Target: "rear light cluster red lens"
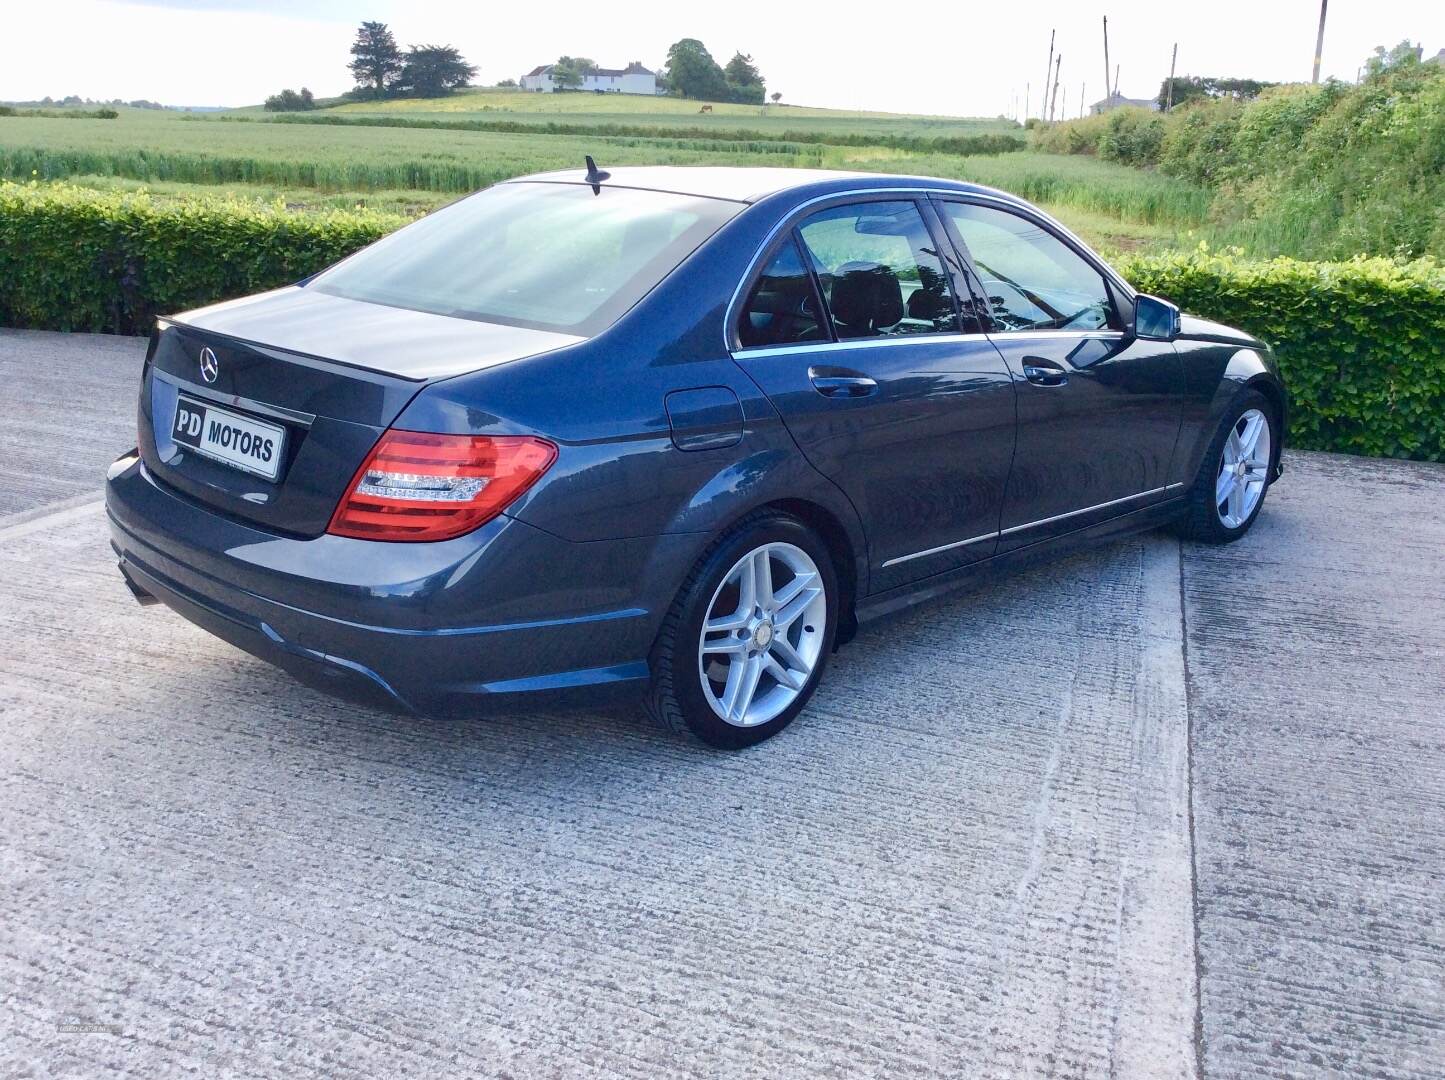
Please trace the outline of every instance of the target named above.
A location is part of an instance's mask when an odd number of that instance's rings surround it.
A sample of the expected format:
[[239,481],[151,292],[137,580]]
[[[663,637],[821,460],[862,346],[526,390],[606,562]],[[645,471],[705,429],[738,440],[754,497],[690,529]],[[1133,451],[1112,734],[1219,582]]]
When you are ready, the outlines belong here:
[[358,472],[332,518],[327,532],[354,538],[393,541],[433,541],[453,538],[476,528],[495,517],[540,478],[556,459],[557,447],[544,439],[521,436],[496,437],[435,434],[391,429],[385,432]]

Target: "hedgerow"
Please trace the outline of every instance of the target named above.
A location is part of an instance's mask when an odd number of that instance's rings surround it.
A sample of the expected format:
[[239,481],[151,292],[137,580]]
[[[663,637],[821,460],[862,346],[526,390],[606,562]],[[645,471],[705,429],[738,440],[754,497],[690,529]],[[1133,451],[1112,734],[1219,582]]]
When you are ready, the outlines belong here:
[[284,207],[220,198],[161,200],[142,193],[104,193],[66,185],[0,183],[0,325],[128,334],[147,333],[156,316],[283,285],[309,275],[403,224],[404,218],[367,211],[287,212]]
[[1290,399],[1289,444],[1301,448],[1439,461],[1445,459],[1445,264],[1428,258],[1405,262],[1381,258],[1359,258],[1345,262],[1310,262],[1287,258],[1256,261],[1198,250],[1194,253],[1130,257],[1119,268],[1138,289],[1170,299],[1186,311],[1245,329],[1273,346]]
[[[1171,299],[1187,311],[1249,330],[1274,346],[1291,400],[1290,443],[1301,448],[1445,461],[1445,265],[1429,258],[1403,262],[1378,257],[1326,264],[1283,258],[1263,261],[1200,250],[1191,253],[1129,257],[1119,268],[1139,289]],[[156,316],[284,285],[315,272],[404,223],[405,218],[368,211],[287,212],[283,207],[223,199],[164,200],[141,194],[103,193],[71,186],[0,183],[0,325],[79,331],[145,333]]]

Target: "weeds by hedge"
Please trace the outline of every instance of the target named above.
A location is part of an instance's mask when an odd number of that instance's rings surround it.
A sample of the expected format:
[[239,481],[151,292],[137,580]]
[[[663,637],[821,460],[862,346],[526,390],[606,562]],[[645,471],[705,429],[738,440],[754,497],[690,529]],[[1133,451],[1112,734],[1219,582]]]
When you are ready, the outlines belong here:
[[102,193],[66,185],[0,183],[0,325],[61,330],[131,334],[146,333],[157,316],[291,283],[319,270],[403,224],[404,218],[367,211],[327,211],[299,214],[263,204],[223,199],[160,200],[136,193]]
[[[1402,262],[1379,258],[1327,264],[1285,259],[1255,261],[1200,250],[1194,253],[1130,257],[1119,268],[1139,289],[1171,299],[1190,312],[1241,327],[1274,345],[1291,399],[1290,443],[1296,447],[1445,461],[1445,265],[1430,259]],[[155,317],[300,280],[404,223],[405,218],[368,211],[289,212],[280,207],[220,199],[162,200],[142,194],[100,193],[72,186],[0,183],[0,325],[76,331],[145,333]]]

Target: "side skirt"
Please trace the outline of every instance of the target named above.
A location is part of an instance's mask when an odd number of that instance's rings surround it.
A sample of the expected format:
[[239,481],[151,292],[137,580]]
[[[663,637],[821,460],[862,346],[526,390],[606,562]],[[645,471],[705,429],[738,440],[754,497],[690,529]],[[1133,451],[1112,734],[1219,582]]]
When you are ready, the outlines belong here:
[[855,608],[857,623],[861,624],[899,613],[916,605],[953,592],[980,588],[1003,577],[1064,554],[1076,552],[1173,522],[1185,510],[1185,498],[1176,497],[1088,527],[1015,549],[884,592],[861,598]]

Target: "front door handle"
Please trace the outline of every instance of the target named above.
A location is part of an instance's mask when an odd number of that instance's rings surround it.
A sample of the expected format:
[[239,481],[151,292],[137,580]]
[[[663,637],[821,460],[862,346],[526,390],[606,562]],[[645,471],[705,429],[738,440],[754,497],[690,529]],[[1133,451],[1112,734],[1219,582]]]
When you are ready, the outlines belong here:
[[878,387],[875,380],[860,373],[843,370],[813,367],[809,369],[810,380],[816,391],[827,397],[838,398],[854,398],[872,395]]
[[1034,384],[1044,386],[1058,386],[1066,384],[1068,379],[1067,371],[1058,362],[1035,356],[1024,356],[1023,361],[1023,369],[1026,380]]

